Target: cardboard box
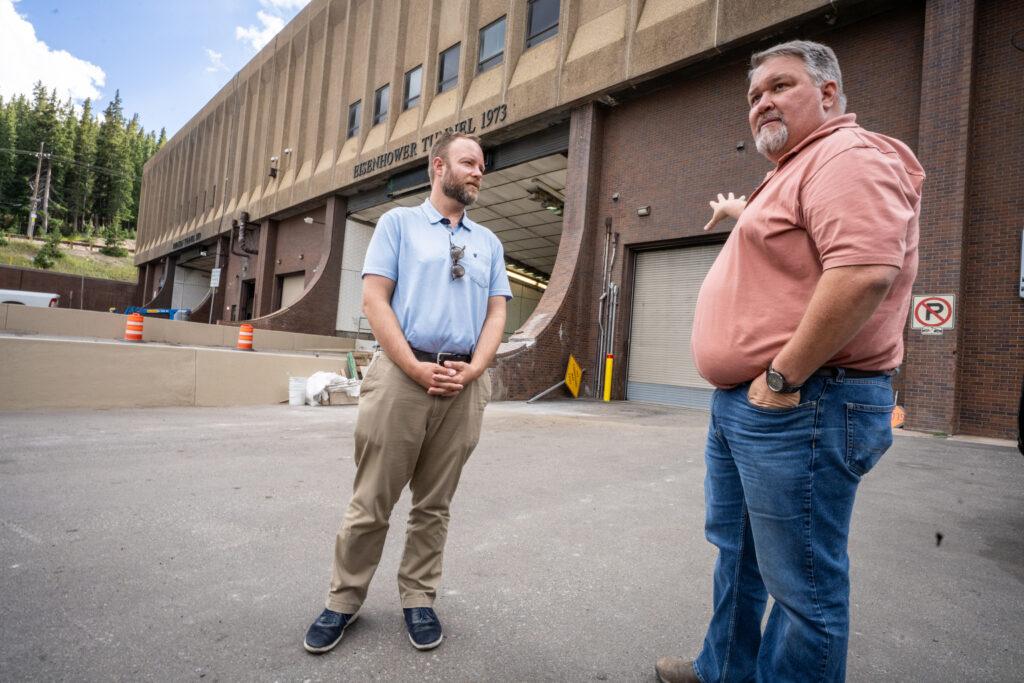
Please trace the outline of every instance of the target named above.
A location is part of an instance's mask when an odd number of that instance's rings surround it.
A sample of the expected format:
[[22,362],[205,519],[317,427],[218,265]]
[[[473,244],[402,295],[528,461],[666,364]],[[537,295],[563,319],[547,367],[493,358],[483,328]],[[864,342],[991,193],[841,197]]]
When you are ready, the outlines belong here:
[[342,389],[337,390],[329,390],[328,395],[328,401],[326,405],[334,406],[341,405],[349,405],[358,404],[358,397],[352,397],[347,394],[346,390]]

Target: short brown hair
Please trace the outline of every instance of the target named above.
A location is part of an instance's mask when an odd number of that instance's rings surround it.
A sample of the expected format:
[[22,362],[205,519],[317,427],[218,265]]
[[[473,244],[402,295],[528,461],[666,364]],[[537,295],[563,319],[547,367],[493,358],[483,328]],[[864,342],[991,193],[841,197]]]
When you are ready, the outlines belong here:
[[448,163],[448,149],[455,140],[464,139],[472,141],[482,148],[481,140],[478,136],[457,131],[445,131],[433,145],[429,156],[428,169],[428,176],[432,183],[434,177],[433,160],[435,157],[439,157],[446,163]]

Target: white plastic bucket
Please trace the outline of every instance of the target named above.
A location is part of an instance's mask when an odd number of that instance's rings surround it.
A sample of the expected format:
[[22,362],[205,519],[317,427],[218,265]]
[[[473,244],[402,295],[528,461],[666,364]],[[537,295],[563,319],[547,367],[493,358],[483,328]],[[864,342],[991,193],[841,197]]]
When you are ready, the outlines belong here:
[[306,402],[306,396],[305,394],[307,378],[303,377],[289,377],[289,406],[303,406]]

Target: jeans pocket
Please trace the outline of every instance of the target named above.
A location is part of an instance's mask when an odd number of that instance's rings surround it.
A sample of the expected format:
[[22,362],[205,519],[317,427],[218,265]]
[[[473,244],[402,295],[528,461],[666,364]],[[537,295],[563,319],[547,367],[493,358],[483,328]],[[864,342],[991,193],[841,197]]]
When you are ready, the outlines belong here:
[[805,410],[816,405],[816,401],[810,401],[802,400],[805,398],[802,391],[800,395],[801,401],[796,405],[783,408],[771,408],[759,406],[751,402],[749,398],[749,386],[742,392],[742,399],[744,404],[750,409],[758,413],[766,415],[785,415]]
[[891,415],[895,405],[873,405],[846,403],[847,437],[846,464],[850,471],[857,476],[862,476],[871,470],[893,443]]

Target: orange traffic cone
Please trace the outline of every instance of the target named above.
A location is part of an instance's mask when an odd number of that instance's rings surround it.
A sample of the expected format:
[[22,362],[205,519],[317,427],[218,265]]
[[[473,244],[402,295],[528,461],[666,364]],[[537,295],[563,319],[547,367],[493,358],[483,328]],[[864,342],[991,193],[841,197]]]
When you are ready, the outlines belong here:
[[237,344],[237,350],[249,351],[253,351],[253,326],[246,324],[242,324],[239,329]]
[[144,319],[142,315],[137,313],[133,313],[127,318],[124,336],[124,341],[137,342],[143,342],[143,337]]

